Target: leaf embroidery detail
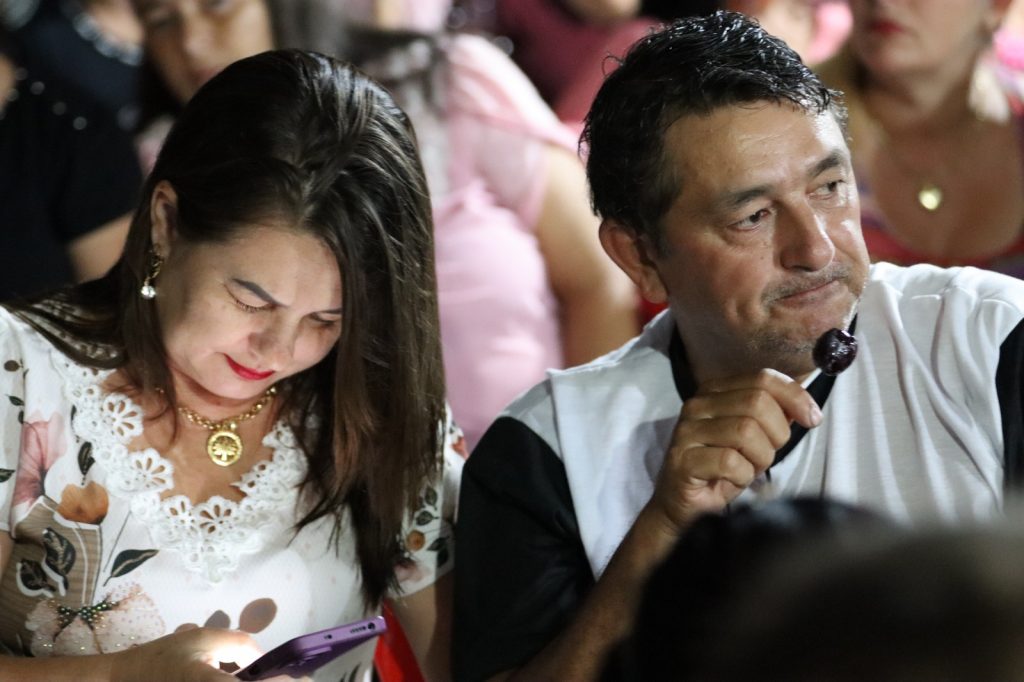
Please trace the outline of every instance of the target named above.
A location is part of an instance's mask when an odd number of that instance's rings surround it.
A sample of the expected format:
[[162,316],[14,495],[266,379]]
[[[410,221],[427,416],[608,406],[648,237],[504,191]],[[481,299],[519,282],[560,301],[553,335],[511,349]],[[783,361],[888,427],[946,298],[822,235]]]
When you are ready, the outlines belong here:
[[34,595],[44,591],[54,592],[56,589],[48,580],[40,563],[36,561],[24,559],[19,561],[17,566],[19,586],[25,591]]
[[448,562],[450,554],[449,547],[449,538],[442,536],[434,540],[428,549],[437,552],[437,566],[444,566]]
[[139,567],[143,563],[157,554],[159,550],[153,549],[146,550],[125,550],[118,554],[115,560],[112,572],[110,577],[119,577],[124,575]]
[[19,362],[15,360],[9,360],[4,363],[3,367],[6,371],[13,372],[18,370],[21,366]]
[[24,404],[23,400],[17,397],[12,395],[8,395],[8,398],[12,405],[19,406],[23,406]]
[[427,524],[431,521],[436,518],[431,512],[424,510],[416,514],[415,521],[416,524],[421,526]]
[[436,506],[438,499],[438,495],[436,490],[432,487],[427,487],[424,493],[424,499],[427,505],[432,506]]
[[95,461],[92,455],[92,444],[89,442],[84,442],[79,451],[77,460],[80,471],[84,478],[87,474],[87,473]]
[[0,468],[0,483],[7,482],[5,481],[9,480],[14,473],[14,470],[10,469],[6,469]]
[[63,580],[65,591],[68,587],[68,574],[74,565],[76,558],[76,551],[72,544],[64,537],[51,528],[46,528],[43,533],[43,541],[45,552],[45,565]]

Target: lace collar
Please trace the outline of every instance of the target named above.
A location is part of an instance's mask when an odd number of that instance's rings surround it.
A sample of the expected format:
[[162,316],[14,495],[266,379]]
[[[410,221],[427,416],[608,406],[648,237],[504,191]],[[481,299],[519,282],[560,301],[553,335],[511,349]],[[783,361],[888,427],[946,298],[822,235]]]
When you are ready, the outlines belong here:
[[104,392],[102,384],[111,373],[77,365],[54,348],[55,364],[64,378],[64,395],[73,406],[72,428],[82,439],[91,443],[93,458],[106,474],[105,484],[110,495],[129,501],[131,512],[147,528],[158,548],[176,550],[186,567],[212,583],[217,583],[237,570],[242,556],[261,551],[293,523],[294,516],[283,512],[296,509],[299,486],[306,475],[306,460],[290,429],[280,420],[263,439],[263,444],[272,450],[272,457],[257,464],[233,484],[246,495],[238,502],[217,496],[196,504],[181,494],[161,500],[161,494],[173,488],[174,465],[153,448],[130,451],[127,445],[143,431],[143,411],[127,395]]

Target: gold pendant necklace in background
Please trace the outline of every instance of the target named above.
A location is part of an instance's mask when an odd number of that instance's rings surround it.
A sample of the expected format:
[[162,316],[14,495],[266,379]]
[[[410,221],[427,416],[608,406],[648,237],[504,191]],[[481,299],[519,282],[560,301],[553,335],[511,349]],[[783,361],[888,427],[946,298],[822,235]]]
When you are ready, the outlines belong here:
[[902,173],[916,184],[915,198],[918,206],[929,212],[935,212],[941,208],[945,197],[944,192],[940,186],[930,179],[922,178],[922,174],[918,172],[901,158],[893,148],[887,134],[883,133],[883,140],[886,144],[882,148],[887,158],[895,163]]
[[220,466],[230,466],[240,459],[244,450],[242,441],[237,432],[238,423],[255,417],[272,399],[276,392],[275,387],[270,387],[253,406],[239,415],[215,422],[184,406],[179,406],[176,410],[192,424],[205,428],[213,432],[207,440],[207,453],[212,462]]
[[[908,178],[915,185],[914,197],[918,206],[930,213],[938,211],[944,205],[946,198],[945,190],[934,180],[934,172],[926,174],[922,172],[899,154],[888,131],[877,121],[868,117],[869,124],[876,134],[878,141],[878,152],[882,154],[884,159],[892,162],[902,175]],[[976,127],[980,122],[977,118],[973,118],[967,129],[972,134],[976,131]],[[937,169],[932,167],[932,171]]]
[[920,206],[929,212],[933,212],[939,209],[943,202],[943,192],[938,186],[929,181],[925,180],[922,183],[917,192],[917,200]]

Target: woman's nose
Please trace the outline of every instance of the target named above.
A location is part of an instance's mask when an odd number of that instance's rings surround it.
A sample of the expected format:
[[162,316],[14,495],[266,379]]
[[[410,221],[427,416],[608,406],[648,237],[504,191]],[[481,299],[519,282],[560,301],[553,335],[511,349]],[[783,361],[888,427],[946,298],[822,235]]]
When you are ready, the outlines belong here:
[[264,369],[271,369],[279,370],[289,365],[294,355],[296,332],[281,325],[271,325],[256,335],[255,342],[256,351],[266,366]]

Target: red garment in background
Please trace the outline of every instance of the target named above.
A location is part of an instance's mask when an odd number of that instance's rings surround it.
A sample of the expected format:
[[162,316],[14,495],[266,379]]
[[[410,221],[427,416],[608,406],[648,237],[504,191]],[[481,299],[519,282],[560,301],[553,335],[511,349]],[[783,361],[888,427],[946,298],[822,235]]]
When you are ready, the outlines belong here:
[[377,672],[381,682],[425,682],[409,644],[403,632],[397,619],[386,603],[383,610],[388,629],[386,633],[380,637],[375,652],[374,661]]
[[504,0],[497,3],[495,32],[510,39],[514,46],[512,57],[528,76],[563,121],[572,122],[582,121],[607,69],[611,69],[614,62],[605,59],[610,55],[621,56],[632,43],[647,32],[657,20],[644,18],[622,22],[611,26],[600,26],[580,20],[554,0]]

